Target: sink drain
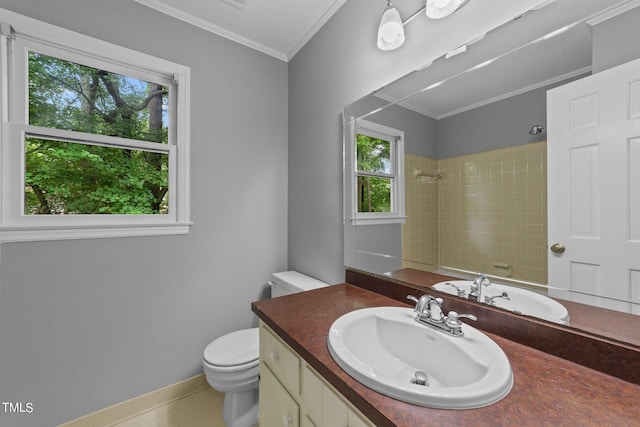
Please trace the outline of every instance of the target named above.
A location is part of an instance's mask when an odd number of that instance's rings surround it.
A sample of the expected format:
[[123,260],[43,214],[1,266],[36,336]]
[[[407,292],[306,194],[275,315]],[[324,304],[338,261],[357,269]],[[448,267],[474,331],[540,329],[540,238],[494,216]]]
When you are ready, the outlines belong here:
[[428,375],[425,373],[421,371],[416,371],[414,375],[414,378],[409,381],[413,384],[424,386],[429,386],[428,381]]

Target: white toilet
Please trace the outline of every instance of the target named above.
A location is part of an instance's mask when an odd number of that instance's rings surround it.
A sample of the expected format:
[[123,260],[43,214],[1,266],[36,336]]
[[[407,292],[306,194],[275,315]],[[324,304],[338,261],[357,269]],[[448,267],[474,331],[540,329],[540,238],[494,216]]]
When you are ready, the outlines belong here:
[[[259,344],[259,328],[250,328],[229,333],[215,340],[206,347],[203,354],[203,365],[206,378],[212,388],[225,394],[223,409],[223,416],[227,427],[252,427],[258,423]],[[270,282],[272,297],[276,297],[318,288],[328,286],[327,284],[295,271],[288,271],[273,274]]]

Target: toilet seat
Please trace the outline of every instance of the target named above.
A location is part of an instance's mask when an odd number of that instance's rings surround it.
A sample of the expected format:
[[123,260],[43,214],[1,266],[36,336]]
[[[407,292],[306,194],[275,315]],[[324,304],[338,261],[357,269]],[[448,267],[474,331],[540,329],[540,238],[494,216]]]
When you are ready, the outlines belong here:
[[250,328],[232,332],[216,339],[207,346],[202,357],[206,363],[215,367],[226,368],[243,368],[257,364],[259,356],[259,328]]

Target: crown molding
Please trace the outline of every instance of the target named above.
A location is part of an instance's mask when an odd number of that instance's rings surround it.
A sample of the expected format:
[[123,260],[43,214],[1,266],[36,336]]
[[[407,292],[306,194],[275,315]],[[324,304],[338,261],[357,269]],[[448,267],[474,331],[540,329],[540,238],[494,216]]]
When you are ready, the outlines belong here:
[[316,22],[288,52],[280,51],[231,31],[176,8],[168,5],[159,0],[133,0],[138,3],[207,31],[266,54],[286,62],[292,59],[304,46],[326,23],[348,0],[335,0],[320,18]]
[[615,17],[632,9],[640,5],[640,0],[632,0],[628,3],[618,5],[607,11],[587,21],[587,25],[594,26]]
[[293,58],[310,40],[329,20],[348,0],[335,0],[332,4],[318,20],[290,51],[288,52],[287,57],[287,61]]
[[287,54],[268,47],[262,44],[204,20],[173,7],[165,4],[157,0],[133,0],[136,2],[143,5],[165,14],[230,40],[271,56],[283,61],[287,62],[289,59]]

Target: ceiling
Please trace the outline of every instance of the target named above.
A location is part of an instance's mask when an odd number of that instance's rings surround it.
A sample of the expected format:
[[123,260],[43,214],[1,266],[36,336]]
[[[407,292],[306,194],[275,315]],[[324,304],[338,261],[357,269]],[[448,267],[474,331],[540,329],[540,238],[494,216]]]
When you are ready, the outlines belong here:
[[139,3],[176,18],[284,61],[289,61],[340,8],[348,0],[314,0],[310,1],[288,0],[133,0]]

